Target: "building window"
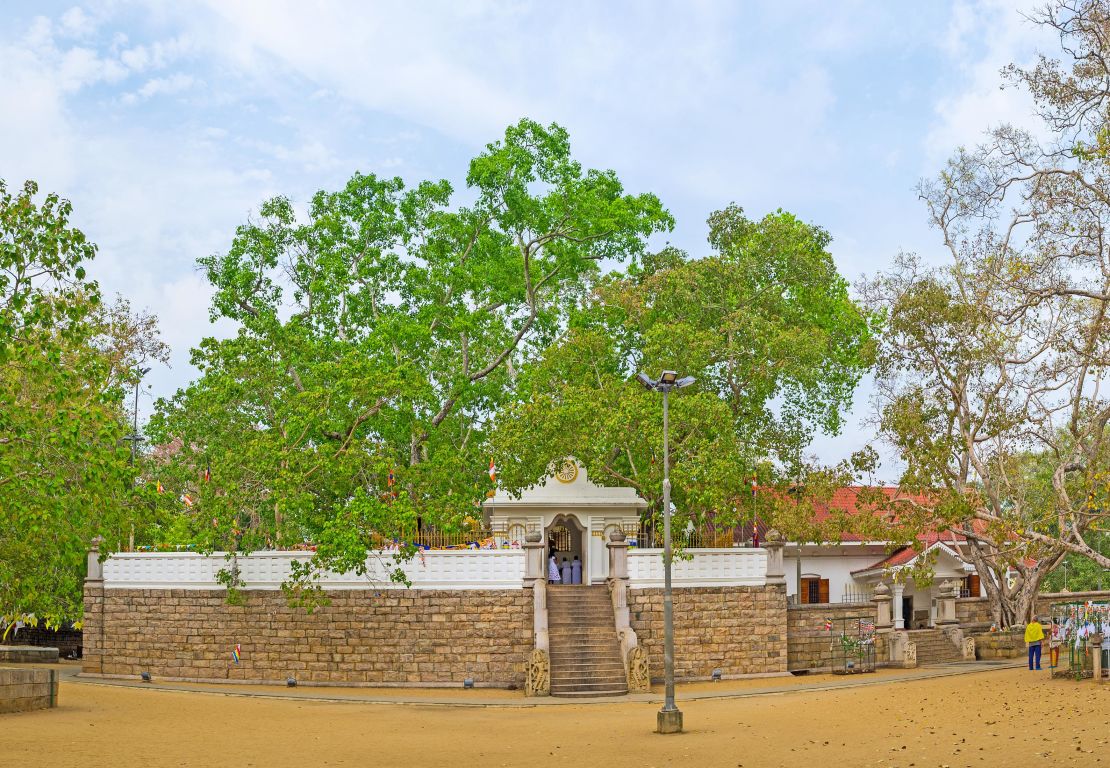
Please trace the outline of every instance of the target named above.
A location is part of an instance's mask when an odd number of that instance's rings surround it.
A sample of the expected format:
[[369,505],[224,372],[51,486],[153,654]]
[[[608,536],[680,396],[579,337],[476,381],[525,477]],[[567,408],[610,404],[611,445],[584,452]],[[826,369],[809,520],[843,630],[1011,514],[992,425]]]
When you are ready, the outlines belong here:
[[980,582],[980,577],[977,575],[967,575],[964,580],[964,594],[961,596],[972,597],[981,597]]
[[804,604],[820,604],[829,602],[829,580],[815,577],[801,579],[800,602]]

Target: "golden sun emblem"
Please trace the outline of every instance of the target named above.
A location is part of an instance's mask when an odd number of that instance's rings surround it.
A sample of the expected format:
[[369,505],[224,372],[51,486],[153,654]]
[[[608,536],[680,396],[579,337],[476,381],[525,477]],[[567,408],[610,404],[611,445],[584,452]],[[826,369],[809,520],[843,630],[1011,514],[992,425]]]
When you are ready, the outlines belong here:
[[578,467],[574,461],[567,459],[562,462],[558,470],[556,471],[555,476],[560,482],[567,483],[572,483],[578,477]]

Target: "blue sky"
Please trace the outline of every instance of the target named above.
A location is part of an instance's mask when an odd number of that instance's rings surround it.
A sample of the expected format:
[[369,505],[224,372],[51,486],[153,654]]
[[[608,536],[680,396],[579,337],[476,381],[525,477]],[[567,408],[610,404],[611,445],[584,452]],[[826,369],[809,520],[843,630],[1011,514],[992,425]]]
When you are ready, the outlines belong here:
[[[0,175],[13,187],[28,177],[74,201],[77,222],[101,248],[91,272],[105,288],[159,314],[174,366],[150,374],[151,396],[167,395],[193,378],[187,351],[204,336],[231,330],[207,323],[209,291],[194,265],[197,257],[226,249],[235,228],[267,197],[281,193],[303,203],[317,189],[338,187],[356,170],[420,179],[448,178],[461,188],[468,160],[520,116],[564,124],[583,163],[615,169],[630,190],[656,192],[678,219],[668,240],[696,255],[705,253],[705,220],[709,212],[736,201],[753,217],[781,207],[830,230],[838,268],[851,282],[886,267],[899,250],[944,259],[913,189],[921,177],[935,174],[955,146],[976,144],[985,129],[1003,122],[1032,123],[1030,104],[1021,92],[999,89],[999,68],[1055,49],[1055,40],[1022,18],[1030,2],[535,2],[212,2],[13,3],[0,30]],[[867,385],[863,386],[844,435],[817,440],[812,451],[823,461],[838,461],[871,439]]]

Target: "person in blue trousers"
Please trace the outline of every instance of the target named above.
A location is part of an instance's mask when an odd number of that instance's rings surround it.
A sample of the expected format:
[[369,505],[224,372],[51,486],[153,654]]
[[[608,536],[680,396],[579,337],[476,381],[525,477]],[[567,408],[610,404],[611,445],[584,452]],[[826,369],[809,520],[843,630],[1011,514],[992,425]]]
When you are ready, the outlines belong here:
[[1028,647],[1028,668],[1031,670],[1040,670],[1042,646],[1044,635],[1043,627],[1039,622],[1035,615],[1027,625],[1025,631],[1024,639]]

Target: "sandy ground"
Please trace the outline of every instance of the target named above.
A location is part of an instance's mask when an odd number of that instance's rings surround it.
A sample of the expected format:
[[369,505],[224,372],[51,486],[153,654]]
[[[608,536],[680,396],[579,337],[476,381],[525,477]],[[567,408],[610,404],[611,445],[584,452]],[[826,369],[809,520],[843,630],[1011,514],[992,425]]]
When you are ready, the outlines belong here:
[[677,765],[754,767],[761,766],[991,766],[1038,763],[1065,766],[1110,765],[1110,687],[1067,681],[1013,668],[973,674],[827,691],[785,686],[779,694],[751,697],[683,701],[687,733],[671,737],[652,734],[658,705],[645,702],[525,708],[391,705],[259,698],[63,682],[58,710],[0,716],[0,753],[5,763],[64,767],[261,766],[533,766],[546,762],[561,768]]

